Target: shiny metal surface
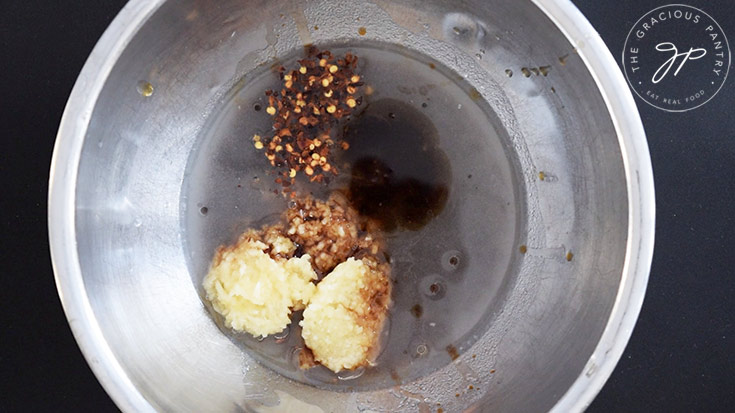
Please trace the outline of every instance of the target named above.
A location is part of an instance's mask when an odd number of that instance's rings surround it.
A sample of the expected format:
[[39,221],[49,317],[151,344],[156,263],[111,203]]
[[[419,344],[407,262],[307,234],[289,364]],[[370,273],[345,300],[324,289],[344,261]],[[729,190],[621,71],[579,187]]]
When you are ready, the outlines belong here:
[[[429,411],[441,405],[444,411],[581,411],[597,394],[617,362],[629,337],[643,300],[653,246],[654,204],[652,172],[643,130],[630,91],[603,43],[570,2],[549,0],[453,2],[383,1],[318,2],[194,0],[176,2],[132,0],[118,16],[92,53],[74,88],[60,128],[52,164],[49,200],[50,241],[59,292],[73,331],[92,369],[120,408],[127,411],[306,411],[308,405],[316,411]],[[199,298],[187,259],[182,193],[192,152],[206,133],[204,127],[231,88],[248,73],[311,42],[318,44],[336,40],[392,44],[425,55],[458,73],[498,117],[509,161],[517,167],[519,245],[507,256],[513,281],[484,333],[454,361],[435,372],[409,383],[363,392],[330,392],[290,381],[261,366],[219,331]],[[547,75],[531,72],[550,65]],[[366,27],[366,36],[359,35],[357,27]]]

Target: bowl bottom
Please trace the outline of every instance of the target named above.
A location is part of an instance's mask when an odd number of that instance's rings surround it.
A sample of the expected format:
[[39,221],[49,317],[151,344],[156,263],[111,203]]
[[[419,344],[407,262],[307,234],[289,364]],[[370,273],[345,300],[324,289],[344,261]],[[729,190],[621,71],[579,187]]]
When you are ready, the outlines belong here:
[[[281,333],[262,340],[227,330],[212,310],[213,319],[236,344],[263,365],[293,380],[326,389],[358,391],[385,388],[417,379],[443,368],[480,338],[491,323],[515,277],[521,210],[518,194],[519,169],[512,164],[501,124],[476,90],[468,86],[459,75],[429,58],[394,46],[361,42],[356,46],[336,44],[326,49],[339,56],[349,51],[359,57],[359,71],[366,86],[362,88],[371,92],[346,125],[359,125],[351,138],[351,148],[337,157],[342,173],[327,185],[297,182],[297,191],[323,197],[333,190],[349,187],[350,169],[362,159],[378,159],[397,177],[447,188],[446,205],[427,212],[421,228],[386,230],[393,281],[393,306],[383,334],[383,346],[375,367],[335,374],[322,366],[304,371],[297,368],[298,351],[303,347],[297,313],[291,326]],[[266,135],[271,129],[264,90],[280,90],[277,73],[265,66],[260,71],[249,73],[230,91],[201,134],[187,166],[181,204],[183,231],[191,279],[206,305],[201,284],[217,245],[233,243],[244,230],[275,222],[287,205],[264,154],[253,148],[252,135]],[[278,64],[290,69],[301,56],[294,55]]]

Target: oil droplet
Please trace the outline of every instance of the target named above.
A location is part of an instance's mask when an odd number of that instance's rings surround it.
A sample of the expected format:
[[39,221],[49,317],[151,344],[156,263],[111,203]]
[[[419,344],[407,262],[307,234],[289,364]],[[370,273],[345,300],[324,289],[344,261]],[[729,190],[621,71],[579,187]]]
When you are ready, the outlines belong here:
[[396,383],[400,384],[401,382],[401,378],[395,370],[391,369],[390,372],[390,376],[392,380]]
[[255,111],[259,111],[263,108],[262,107],[259,103],[255,103],[253,106],[253,108]]
[[200,213],[202,216],[206,216],[208,213],[208,207],[204,206],[200,208]]
[[513,74],[512,70],[508,69],[506,69],[505,72],[507,76],[508,78],[509,76],[509,78],[513,76]]
[[566,258],[566,261],[571,262],[574,256],[574,254],[570,251],[568,251],[565,258]]
[[362,36],[366,35],[366,31],[367,32],[365,27],[360,27],[358,30],[358,34]]
[[136,218],[133,223],[134,227],[138,228],[139,227],[142,225],[142,220],[140,218]]
[[191,11],[190,11],[185,18],[186,21],[192,21],[198,18],[199,16],[199,11],[195,9]]
[[457,270],[461,263],[461,253],[455,250],[451,250],[446,252],[442,255],[441,262],[442,266],[444,270],[452,272]]
[[567,59],[569,55],[567,54],[558,58],[559,62],[562,66],[565,66],[566,64]]
[[526,254],[527,252],[527,246],[525,245],[521,245],[519,248],[520,253],[522,254]]
[[154,89],[153,85],[149,82],[145,81],[140,81],[137,86],[137,90],[141,95],[145,97],[149,97],[153,95]]
[[456,348],[452,345],[448,345],[446,348],[446,350],[450,357],[453,361],[459,358],[459,354]]
[[523,76],[527,78],[530,77],[531,73],[529,69],[525,67],[524,67],[520,69],[522,70],[521,71],[523,75]]
[[280,343],[284,341],[288,336],[290,332],[290,326],[287,326],[284,330],[274,335],[274,339],[276,340],[276,343]]
[[428,352],[428,346],[425,344],[419,344],[416,348],[416,355],[420,357],[425,356]]
[[545,78],[547,76],[551,69],[551,66],[542,66],[538,68],[540,72]]
[[363,375],[365,371],[365,367],[359,367],[359,368],[352,370],[344,370],[338,373],[337,374],[338,379],[344,381],[353,380],[358,378]]
[[482,97],[480,93],[477,89],[473,87],[473,88],[470,89],[470,91],[469,95],[472,100],[475,101],[479,100]]
[[420,290],[423,295],[433,300],[438,300],[445,296],[446,290],[445,284],[443,279],[438,275],[434,274],[423,278],[420,282]]
[[288,355],[288,359],[291,364],[296,368],[300,368],[300,363],[299,356],[302,350],[300,347],[292,347],[289,351]]
[[545,173],[542,171],[541,170],[538,174],[538,176],[539,180],[544,181],[545,177]]
[[419,318],[421,317],[423,313],[423,309],[421,305],[419,304],[415,304],[411,309],[410,311],[414,317]]

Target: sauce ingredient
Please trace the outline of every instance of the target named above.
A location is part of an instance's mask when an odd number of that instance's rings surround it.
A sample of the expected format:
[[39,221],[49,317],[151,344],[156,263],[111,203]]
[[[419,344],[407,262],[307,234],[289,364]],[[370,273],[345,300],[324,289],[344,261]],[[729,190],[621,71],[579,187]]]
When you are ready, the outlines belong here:
[[400,229],[415,231],[421,229],[442,212],[447,202],[451,180],[451,170],[447,155],[439,146],[438,133],[427,116],[402,102],[391,99],[379,99],[368,104],[365,109],[344,127],[344,139],[350,146],[350,150],[344,153],[344,159],[351,163],[348,197],[360,215],[370,217],[383,231],[390,232]]
[[303,309],[317,289],[312,281],[318,277],[312,268],[310,256],[293,257],[296,247],[289,239],[278,234],[278,228],[271,228],[261,232],[251,230],[242,235],[236,244],[230,247],[220,247],[217,251],[210,270],[203,283],[207,298],[218,313],[223,316],[225,325],[237,331],[244,331],[256,336],[265,336],[280,332],[289,325],[292,310]]
[[379,338],[390,303],[391,283],[388,276],[389,268],[387,264],[381,264],[374,258],[366,257],[361,259],[350,258],[339,265],[317,285],[317,290],[303,314],[302,333],[306,346],[312,351],[314,360],[335,372],[370,365],[379,350]]
[[348,257],[365,252],[376,254],[383,249],[382,240],[378,239],[372,233],[366,232],[368,223],[360,217],[355,209],[350,206],[347,199],[340,192],[335,192],[325,201],[309,198],[293,200],[290,207],[285,213],[288,224],[287,232],[289,237],[302,248],[303,252],[312,256],[314,268],[322,274],[330,272],[338,264],[345,261]]
[[295,177],[302,172],[312,181],[323,182],[327,180],[325,173],[337,175],[339,170],[332,164],[331,153],[333,147],[338,146],[346,150],[349,146],[343,142],[335,141],[332,131],[339,120],[349,116],[357,106],[361,105],[362,99],[358,94],[359,89],[363,84],[361,77],[354,72],[359,58],[347,52],[344,57],[335,57],[328,51],[320,51],[313,46],[308,49],[307,57],[298,61],[299,67],[288,72],[282,65],[279,69],[279,75],[283,83],[283,88],[279,91],[267,90],[265,93],[268,99],[267,113],[273,117],[273,135],[265,137],[258,135],[253,136],[253,144],[256,149],[265,151],[265,155],[272,166],[281,169],[279,183],[288,189],[294,182]]
[[[280,89],[266,91],[265,113],[272,117],[272,132],[252,135],[253,147],[264,154],[278,175],[276,181],[291,198],[279,224],[247,231],[234,246],[219,248],[203,284],[214,309],[223,316],[227,327],[259,336],[280,333],[291,321],[292,311],[304,310],[300,324],[305,347],[299,355],[300,368],[308,368],[320,364],[335,372],[373,365],[380,348],[380,337],[392,300],[390,271],[382,233],[403,229],[415,231],[424,226],[443,210],[447,200],[451,174],[447,157],[439,147],[438,134],[427,116],[401,101],[383,98],[373,102],[357,113],[363,99],[358,93],[363,81],[356,72],[358,58],[349,52],[340,58],[312,46],[292,71],[279,67]],[[348,170],[348,187],[332,192],[326,200],[297,196],[295,184],[303,178],[313,182],[329,183],[331,177],[338,176],[337,163]],[[413,315],[421,318],[422,308],[417,305]]]
[[[280,332],[291,323],[291,311],[304,310],[302,334],[307,348],[300,356],[300,366],[306,369],[319,363],[336,372],[368,365],[373,361],[379,347],[378,341],[391,300],[390,265],[383,260],[383,241],[369,231],[371,224],[360,216],[341,193],[335,191],[326,202],[310,197],[293,199],[288,209],[281,215],[285,226],[278,224],[244,232],[234,246],[219,248],[204,282],[207,298],[216,312],[223,316],[227,327],[256,336],[265,336]],[[318,274],[327,274],[320,282]]]

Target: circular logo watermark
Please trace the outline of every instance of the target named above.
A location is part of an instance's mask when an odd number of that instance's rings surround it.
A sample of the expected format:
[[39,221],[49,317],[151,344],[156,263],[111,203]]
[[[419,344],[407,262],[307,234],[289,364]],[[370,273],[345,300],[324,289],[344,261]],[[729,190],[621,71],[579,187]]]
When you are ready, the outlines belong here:
[[631,87],[639,97],[652,106],[669,112],[680,112],[697,108],[712,99],[726,81],[731,61],[729,44],[724,33],[718,23],[706,13],[694,7],[681,4],[672,4],[659,7],[647,13],[637,21],[628,34],[623,51],[622,61],[626,77]]

